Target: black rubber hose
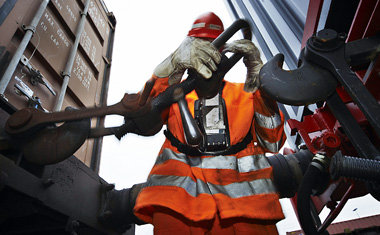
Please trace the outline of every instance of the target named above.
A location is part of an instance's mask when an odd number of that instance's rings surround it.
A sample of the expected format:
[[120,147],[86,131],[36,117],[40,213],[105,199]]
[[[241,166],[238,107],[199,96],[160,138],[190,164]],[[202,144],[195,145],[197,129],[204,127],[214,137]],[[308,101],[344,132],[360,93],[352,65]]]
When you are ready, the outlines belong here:
[[336,179],[340,177],[344,177],[351,178],[357,180],[366,181],[366,186],[370,194],[376,199],[380,202],[380,159],[378,155],[375,159],[367,159],[347,156],[343,156],[341,152],[337,152],[331,162],[330,167],[330,173],[333,179]]
[[311,214],[310,201],[310,195],[311,197],[313,187],[317,184],[319,178],[323,178],[323,172],[319,169],[312,163],[320,164],[314,160],[312,162],[308,167],[305,174],[300,186],[298,190],[297,199],[297,210],[300,223],[302,229],[306,235],[318,235],[317,229],[315,223],[314,225],[313,219]]
[[173,85],[168,87],[165,91],[161,93],[156,97],[152,100],[152,109],[158,111],[156,112],[160,112],[162,111],[171,105],[175,102],[177,102],[178,101],[173,98],[181,94],[176,94],[176,92],[181,91],[183,96],[191,92],[195,87],[195,79],[191,78],[189,78],[184,81],[178,84]]
[[223,46],[227,41],[229,39],[238,31],[241,29],[242,29],[246,30],[244,32],[243,30],[244,38],[251,40],[252,34],[251,32],[249,23],[245,20],[241,19],[238,19],[221,34],[211,43],[217,48],[219,48]]
[[336,179],[340,177],[346,177],[355,179],[359,180],[368,181],[380,182],[380,161],[376,160],[360,158],[347,156],[343,156],[342,154],[336,154],[333,159],[330,166],[330,172],[333,178]]
[[273,177],[274,183],[280,195],[280,198],[290,198],[295,196],[297,190],[302,178],[306,171],[308,166],[312,160],[314,155],[308,150],[303,150],[303,149],[295,153],[289,154],[284,156],[281,154],[272,155],[267,157],[268,162],[273,168]]

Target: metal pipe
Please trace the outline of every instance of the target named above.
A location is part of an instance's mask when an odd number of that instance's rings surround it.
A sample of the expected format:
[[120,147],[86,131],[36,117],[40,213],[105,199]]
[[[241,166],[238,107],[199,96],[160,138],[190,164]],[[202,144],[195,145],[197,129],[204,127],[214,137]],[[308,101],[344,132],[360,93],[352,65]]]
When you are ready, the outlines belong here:
[[36,29],[37,25],[41,18],[50,0],[43,0],[40,5],[37,11],[30,24],[30,25],[25,28],[26,32],[21,42],[13,56],[9,64],[0,81],[0,95],[3,96],[5,91],[20,60],[23,54]]
[[351,197],[353,190],[354,192],[355,185],[356,184],[352,183],[347,190],[341,199],[338,205],[334,210],[330,211],[329,215],[328,216],[325,220],[322,225],[319,226],[317,230],[318,232],[318,234],[326,230],[329,225],[331,225],[331,224],[339,214],[343,208],[344,206]]
[[376,156],[379,156],[380,154],[379,150],[375,147],[371,141],[371,139],[367,136],[353,116],[347,107],[335,91],[332,95],[327,98],[326,102],[328,106],[332,113],[339,122],[345,134],[348,138],[357,152],[359,156],[365,158],[372,159]]
[[[101,158],[101,153],[103,141],[103,137],[98,137],[100,138],[95,138],[94,141],[93,150],[91,160],[90,167],[95,173],[99,173],[100,162]],[[101,93],[99,102],[101,106],[107,106],[107,96],[109,88],[109,81],[110,77],[111,63],[110,63],[105,66],[105,70],[103,78]],[[113,50],[114,41],[115,33],[116,22],[115,22],[111,24],[113,25],[113,27],[111,31],[110,31],[106,55],[106,57],[110,61],[111,61]],[[104,127],[105,117],[104,115],[103,117],[99,117],[97,118],[96,127]],[[109,19],[114,16],[113,15],[113,14],[108,16]]]
[[71,72],[74,62],[75,56],[77,51],[81,36],[83,31],[86,18],[88,11],[90,0],[87,0],[84,7],[84,11],[81,14],[81,18],[78,24],[75,41],[72,47],[70,52],[68,61],[67,62],[64,70],[62,74],[63,76],[63,81],[61,89],[55,105],[53,109],[55,111],[59,111],[61,110],[64,99],[69,82],[71,74]]

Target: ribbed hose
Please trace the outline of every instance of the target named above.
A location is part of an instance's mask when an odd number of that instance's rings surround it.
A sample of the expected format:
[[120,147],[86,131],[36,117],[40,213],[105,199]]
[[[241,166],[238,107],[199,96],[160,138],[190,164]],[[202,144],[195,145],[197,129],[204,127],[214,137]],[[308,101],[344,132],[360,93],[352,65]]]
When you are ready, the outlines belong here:
[[352,178],[354,179],[368,181],[375,181],[380,182],[380,161],[376,160],[360,158],[348,156],[344,156],[341,154],[336,154],[333,159],[330,166],[330,171],[333,178],[344,177]]

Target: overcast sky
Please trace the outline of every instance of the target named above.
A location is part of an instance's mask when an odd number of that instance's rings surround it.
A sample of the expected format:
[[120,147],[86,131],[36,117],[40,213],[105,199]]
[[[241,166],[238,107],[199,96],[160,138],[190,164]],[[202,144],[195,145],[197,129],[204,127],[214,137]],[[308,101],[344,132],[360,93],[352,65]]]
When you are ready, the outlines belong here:
[[[208,11],[213,11],[221,18],[226,29],[232,22],[231,17],[228,12],[223,0],[193,0],[189,1],[167,0],[140,0],[136,1],[128,0],[124,1],[118,0],[104,0],[108,10],[114,13],[117,21],[108,98],[109,105],[119,102],[125,93],[135,93],[142,89],[143,85],[151,76],[154,68],[173,51],[174,51],[186,36],[193,22],[198,15]],[[153,137],[140,137],[133,134],[127,134],[120,142],[114,137],[105,137],[104,139],[100,169],[100,174],[108,183],[115,183],[117,189],[127,188],[137,183],[145,182],[148,175],[154,163],[159,150],[164,140],[164,136],[161,132]],[[369,214],[379,213],[380,207],[378,202],[369,197],[365,199],[366,206],[363,202],[345,206],[346,216],[340,219],[363,217]],[[299,229],[294,212],[288,200],[284,199],[282,203],[284,212],[287,219],[280,222],[278,226],[281,235],[288,231]],[[226,80],[237,82],[244,82],[245,76],[245,68],[241,62],[226,75]],[[136,227],[136,235],[149,235],[153,233],[150,224]],[[106,126],[120,126],[123,122],[122,117],[111,116],[106,119]],[[363,209],[368,207],[372,210],[368,212]]]

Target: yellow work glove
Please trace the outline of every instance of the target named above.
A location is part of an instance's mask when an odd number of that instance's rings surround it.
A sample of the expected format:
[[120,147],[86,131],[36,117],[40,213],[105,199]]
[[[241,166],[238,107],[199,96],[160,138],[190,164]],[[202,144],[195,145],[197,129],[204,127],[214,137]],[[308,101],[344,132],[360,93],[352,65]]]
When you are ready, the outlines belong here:
[[155,68],[154,75],[160,78],[169,77],[169,85],[175,84],[181,81],[183,75],[186,69],[194,69],[205,78],[207,79],[211,77],[214,70],[215,72],[217,68],[216,64],[220,63],[221,55],[219,51],[208,41],[193,37],[186,37],[185,39],[175,51]]
[[246,39],[237,40],[232,42],[233,43],[226,44],[223,51],[226,52],[241,54],[244,56],[243,61],[247,68],[247,72],[245,84],[244,89],[245,91],[254,93],[260,86],[259,74],[260,70],[263,65],[262,61],[260,57],[260,53],[258,49],[252,41]]

